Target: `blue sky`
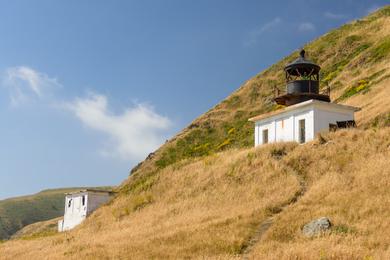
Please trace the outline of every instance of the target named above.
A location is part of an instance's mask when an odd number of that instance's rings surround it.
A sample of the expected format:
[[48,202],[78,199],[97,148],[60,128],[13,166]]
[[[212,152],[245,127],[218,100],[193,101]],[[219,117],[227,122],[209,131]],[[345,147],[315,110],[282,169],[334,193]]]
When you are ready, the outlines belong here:
[[90,1],[15,0],[0,2],[0,120],[0,198],[33,193],[46,188],[81,186],[116,185],[126,178],[131,168],[168,138],[226,97],[248,79],[307,42],[344,23],[363,16],[389,2],[377,0],[366,1],[352,0],[325,1],[305,0],[280,1],[198,0]]

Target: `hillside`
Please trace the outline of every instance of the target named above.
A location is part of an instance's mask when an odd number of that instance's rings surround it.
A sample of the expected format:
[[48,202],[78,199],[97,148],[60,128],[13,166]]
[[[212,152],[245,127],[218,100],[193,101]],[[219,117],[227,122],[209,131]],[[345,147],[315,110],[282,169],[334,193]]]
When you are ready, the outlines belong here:
[[[293,143],[270,145],[256,149],[231,150],[203,158],[187,160],[168,167],[161,171],[152,186],[145,183],[128,195],[123,195],[98,211],[79,228],[64,234],[56,234],[35,239],[10,241],[0,246],[0,259],[20,257],[36,259],[62,257],[97,259],[112,258],[119,259],[124,256],[140,259],[202,257],[229,258],[243,253],[257,230],[264,222],[272,224],[262,237],[261,242],[253,245],[248,255],[260,259],[278,259],[296,256],[300,259],[335,258],[339,259],[364,258],[384,259],[389,258],[390,228],[388,224],[390,192],[389,188],[390,172],[390,127],[379,130],[344,130],[324,136],[326,141],[298,145]],[[309,239],[302,236],[300,232],[302,225],[313,219],[327,215],[334,224],[332,231],[318,239]]]
[[22,228],[12,235],[11,239],[33,239],[34,237],[52,235],[58,232],[58,221],[62,219],[64,217],[60,217],[56,218],[38,222],[28,225]]
[[[389,60],[390,48],[390,25],[389,21],[390,5],[365,18],[352,22],[330,32],[304,46],[309,58],[321,66],[321,86],[324,90],[329,84],[331,91],[331,100],[337,102],[363,108],[356,116],[358,125],[362,128],[390,125],[390,98],[388,94],[388,87],[390,80],[390,64]],[[247,121],[252,116],[281,108],[272,102],[275,86],[281,90],[285,89],[285,83],[283,67],[288,63],[296,59],[300,55],[296,51],[246,82],[227,98],[210,110],[196,119],[186,128],[155,152],[141,165],[135,168],[133,172],[144,172],[159,169],[185,158],[190,158],[207,155],[233,148],[251,147],[253,143],[253,124]]]
[[37,222],[52,219],[61,216],[64,212],[64,193],[85,188],[76,187],[72,188],[66,188],[45,190],[33,195],[19,197],[2,200],[0,202],[0,240],[7,239],[24,226]]
[[[162,258],[221,258],[248,257],[258,259],[390,259],[389,197],[390,162],[390,98],[387,94],[390,81],[390,5],[363,19],[350,23],[328,33],[305,46],[310,58],[322,66],[322,86],[330,85],[332,101],[362,107],[357,114],[358,129],[327,134],[320,139],[304,145],[285,143],[264,146],[257,149],[250,148],[253,144],[253,125],[246,120],[251,116],[280,108],[272,103],[273,87],[285,88],[282,67],[299,55],[295,52],[248,81],[229,97],[198,118],[134,169],[130,177],[119,188],[119,195],[109,204],[96,211],[83,225],[65,234],[39,234],[30,239],[9,241],[0,245],[0,259],[29,258],[67,258],[82,259],[121,258],[128,256],[139,259]],[[306,222],[327,215],[333,223],[332,230],[320,237],[311,239],[303,237],[300,230]]]

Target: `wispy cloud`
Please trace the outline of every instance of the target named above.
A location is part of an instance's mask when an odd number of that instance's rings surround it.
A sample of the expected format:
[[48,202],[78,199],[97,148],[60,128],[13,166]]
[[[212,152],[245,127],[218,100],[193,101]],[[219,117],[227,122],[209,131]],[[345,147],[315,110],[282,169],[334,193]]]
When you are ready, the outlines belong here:
[[298,31],[303,32],[311,32],[316,30],[316,28],[314,24],[310,22],[303,22],[298,25]]
[[339,20],[346,19],[348,16],[345,14],[336,13],[330,12],[329,11],[324,13],[324,17],[330,19],[335,20]]
[[262,25],[262,26],[251,31],[249,33],[244,41],[244,46],[251,46],[257,43],[260,37],[265,33],[274,29],[279,26],[282,22],[282,19],[279,17],[275,17],[275,18],[268,22]]
[[13,67],[6,69],[2,76],[2,86],[8,89],[11,103],[13,106],[17,106],[23,103],[33,100],[39,99],[43,99],[51,95],[52,92],[57,88],[61,87],[56,78],[51,78],[45,74],[37,71],[29,67],[25,66],[20,66],[16,67]]
[[58,108],[65,109],[70,112],[85,126],[95,131],[101,132],[106,136],[103,140],[103,147],[100,151],[102,155],[120,159],[129,160],[133,162],[138,161],[157,148],[167,139],[167,133],[173,124],[170,119],[157,113],[150,105],[137,103],[124,109],[123,113],[117,114],[110,111],[108,102],[106,96],[97,94],[91,92],[84,98],[77,97],[70,101],[66,101],[54,90],[62,86],[58,80],[38,71],[26,66],[10,67],[2,72],[1,80],[3,88],[9,91],[10,101],[13,106],[19,106],[29,102],[32,103],[42,103],[46,104],[48,109]]
[[106,134],[108,138],[107,146],[102,150],[102,154],[110,156],[133,161],[142,159],[149,153],[155,150],[158,146],[162,144],[166,137],[164,132],[170,128],[172,124],[170,119],[156,113],[152,107],[144,104],[136,104],[132,107],[125,109],[123,113],[119,114],[112,113],[109,109],[108,102],[106,96],[93,93],[89,93],[87,97],[83,98],[77,98],[72,102],[66,104],[66,108],[74,113],[74,114],[86,127]]

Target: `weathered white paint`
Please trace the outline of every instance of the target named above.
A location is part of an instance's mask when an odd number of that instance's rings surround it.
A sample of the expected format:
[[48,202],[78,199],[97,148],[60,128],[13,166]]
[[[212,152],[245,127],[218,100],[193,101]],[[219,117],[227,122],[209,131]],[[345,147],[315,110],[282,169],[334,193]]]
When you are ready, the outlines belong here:
[[338,121],[354,120],[354,112],[359,110],[359,108],[338,104],[314,100],[309,100],[295,105],[284,108],[284,109],[249,119],[251,121],[255,122],[255,146],[263,144],[263,130],[268,130],[268,143],[286,141],[294,141],[299,142],[299,120],[305,120],[305,142],[313,140],[318,133],[329,131],[329,124],[334,124]]
[[86,190],[78,192],[66,194],[65,199],[65,204],[64,219],[58,222],[58,232],[66,231],[72,229],[79,224],[85,220],[88,215],[89,215],[101,205],[105,203],[111,198],[112,192],[99,190]]

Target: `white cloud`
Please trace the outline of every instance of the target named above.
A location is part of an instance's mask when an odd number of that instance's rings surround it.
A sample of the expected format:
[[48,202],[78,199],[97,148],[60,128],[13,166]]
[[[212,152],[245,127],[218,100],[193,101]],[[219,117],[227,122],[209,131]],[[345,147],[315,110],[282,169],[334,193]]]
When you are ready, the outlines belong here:
[[303,32],[308,32],[315,31],[316,28],[314,24],[309,22],[303,22],[298,25],[298,31]]
[[50,96],[53,90],[62,86],[58,83],[56,78],[51,78],[46,75],[26,66],[20,66],[16,67],[13,67],[6,69],[2,76],[2,85],[8,89],[12,105],[16,106],[31,100],[38,99],[43,99],[48,96]]
[[264,24],[260,27],[251,31],[245,40],[244,43],[245,46],[250,46],[256,44],[262,34],[273,29],[274,29],[282,23],[282,19],[278,17],[275,17],[275,18],[268,22]]
[[325,18],[336,20],[341,20],[347,18],[347,15],[343,14],[339,14],[330,12],[325,12],[324,15]]
[[169,119],[156,113],[152,107],[144,104],[137,104],[130,108],[127,108],[122,114],[116,115],[109,110],[106,96],[92,93],[85,98],[76,98],[73,102],[66,104],[67,108],[74,113],[77,118],[86,126],[94,130],[99,131],[107,135],[109,139],[107,146],[101,153],[114,157],[118,157],[122,159],[136,161],[144,158],[149,153],[153,151],[163,143],[166,137],[163,132],[169,129],[172,124]]

